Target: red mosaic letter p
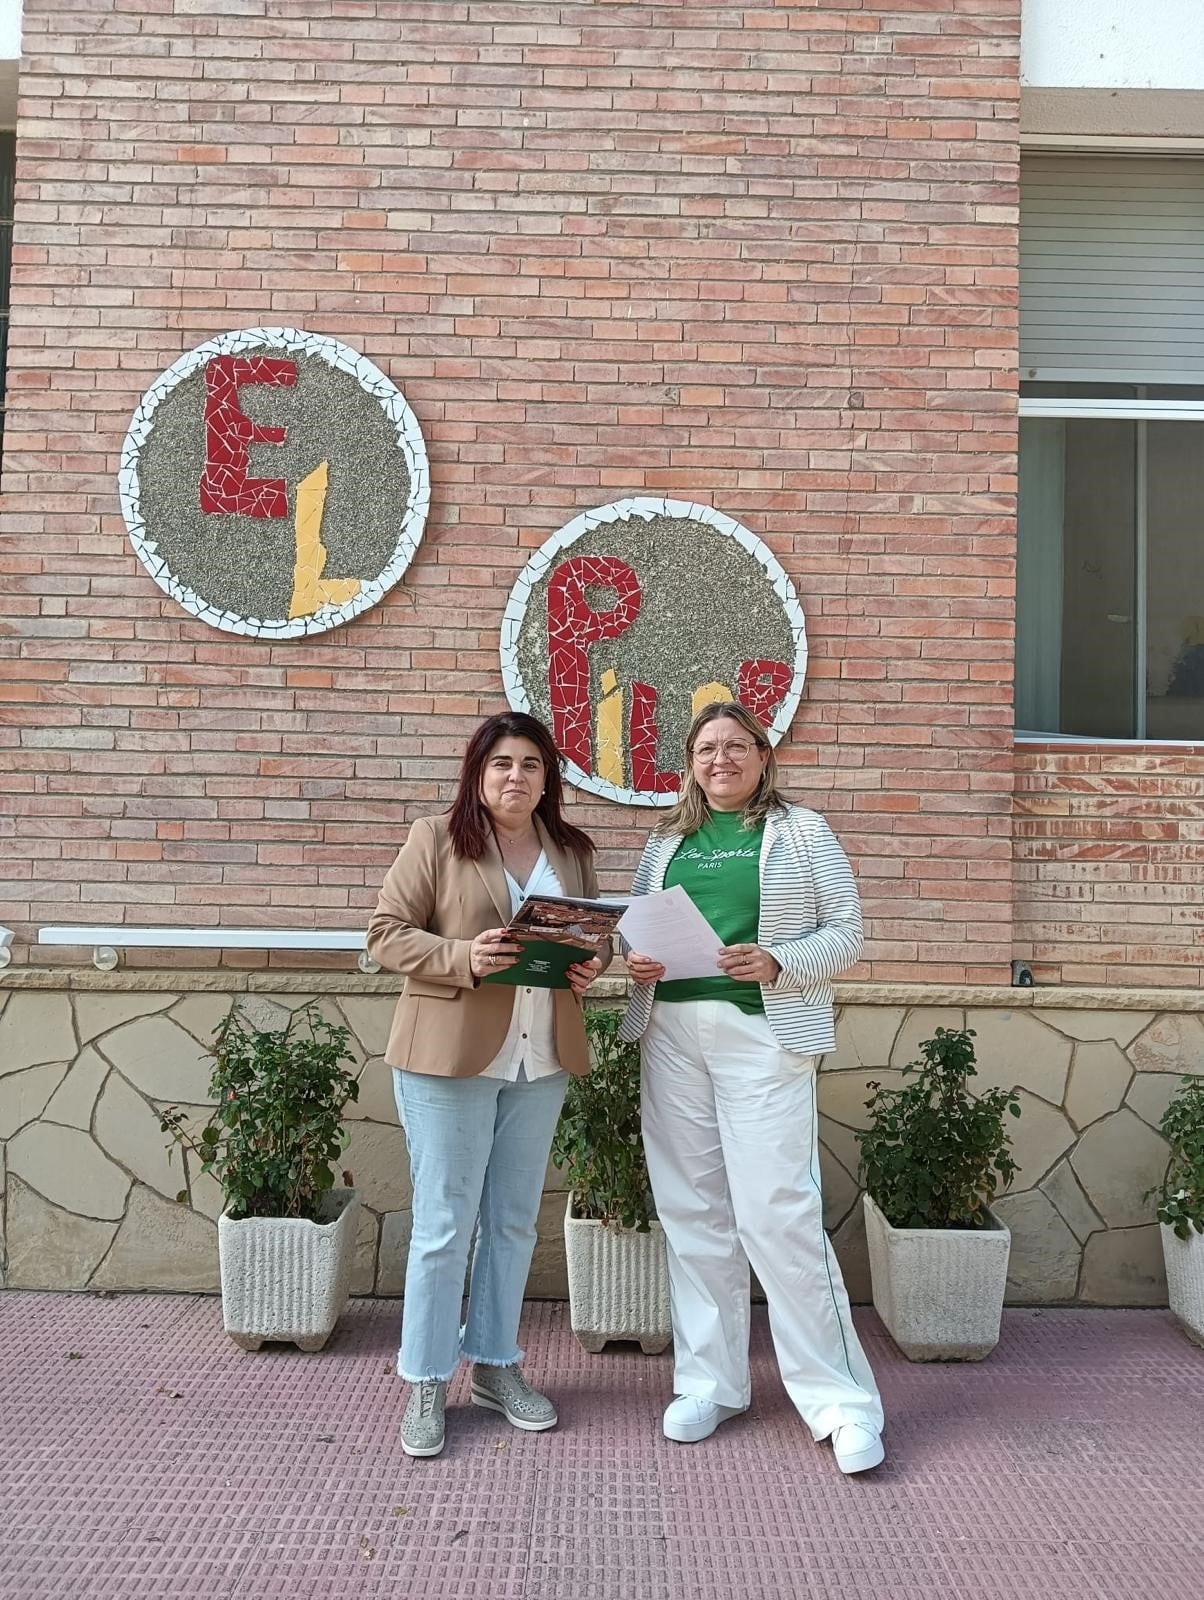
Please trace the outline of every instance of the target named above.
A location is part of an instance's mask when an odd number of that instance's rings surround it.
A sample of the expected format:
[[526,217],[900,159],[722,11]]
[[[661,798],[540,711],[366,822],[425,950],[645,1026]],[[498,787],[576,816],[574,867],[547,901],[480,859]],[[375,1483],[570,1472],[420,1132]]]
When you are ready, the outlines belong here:
[[[567,559],[554,571],[547,592],[549,655],[549,683],[554,737],[560,751],[586,773],[592,772],[590,685],[587,648],[592,643],[618,637],[637,619],[643,595],[635,572],[616,556],[586,556]],[[593,610],[586,593],[587,586],[614,589],[618,599],[613,609],[605,612]]]

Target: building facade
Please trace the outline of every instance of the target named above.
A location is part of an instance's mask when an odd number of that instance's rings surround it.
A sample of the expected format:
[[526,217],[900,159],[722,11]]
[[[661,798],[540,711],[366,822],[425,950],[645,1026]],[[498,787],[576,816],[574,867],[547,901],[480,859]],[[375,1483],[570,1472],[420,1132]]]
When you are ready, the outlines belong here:
[[[366,1083],[347,1160],[367,1198],[358,1287],[398,1290],[408,1221],[404,1152],[380,1055],[395,982],[336,956],[223,951],[222,929],[361,930],[409,821],[447,804],[465,737],[482,715],[542,693],[578,775],[572,814],[599,842],[604,887],[624,889],[665,775],[695,692],[765,693],[790,794],[827,814],[856,867],[868,922],[865,960],[843,985],[838,1051],[821,1073],[828,1218],[856,1291],[865,1294],[853,1134],[869,1082],[898,1070],[937,1023],[974,1026],[984,1081],[1021,1085],[1020,1177],[999,1209],[1013,1229],[1013,1298],[1156,1304],[1164,1294],[1156,1228],[1143,1195],[1166,1157],[1155,1124],[1180,1073],[1204,1070],[1204,549],[1197,530],[1204,377],[1204,51],[1185,48],[1202,23],[1187,0],[1136,20],[1120,5],[1008,0],[745,5],[341,0],[26,1],[16,124],[16,192],[0,532],[0,921],[16,935],[0,985],[0,1139],[4,1140],[8,1283],[69,1287],[211,1286],[216,1195],[199,1179],[179,1208],[155,1108],[204,1100],[203,1044],[234,992],[271,1017],[317,992],[354,1026]],[[206,931],[211,948],[129,955],[109,973],[37,936],[62,925]],[[535,1288],[556,1292],[560,1196],[551,1177]],[[626,582],[589,511],[617,506],[632,523]],[[365,441],[384,413],[412,453],[378,469]],[[273,470],[277,400],[312,451]],[[317,506],[306,594],[301,590],[302,503]],[[637,604],[662,623],[619,639]]]

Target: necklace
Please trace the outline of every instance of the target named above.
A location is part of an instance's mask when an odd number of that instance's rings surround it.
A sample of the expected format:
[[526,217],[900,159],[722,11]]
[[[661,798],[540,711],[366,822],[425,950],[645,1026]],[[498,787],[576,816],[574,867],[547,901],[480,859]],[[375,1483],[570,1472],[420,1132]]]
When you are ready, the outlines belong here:
[[514,851],[526,846],[537,837],[534,827],[528,827],[523,834],[512,834],[494,825],[494,832],[500,851],[504,854],[509,850]]

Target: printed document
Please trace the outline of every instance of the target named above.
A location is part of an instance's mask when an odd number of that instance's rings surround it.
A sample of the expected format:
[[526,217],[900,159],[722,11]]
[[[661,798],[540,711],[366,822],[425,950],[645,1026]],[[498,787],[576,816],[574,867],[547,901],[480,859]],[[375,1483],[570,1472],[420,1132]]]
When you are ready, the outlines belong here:
[[631,949],[664,964],[666,981],[701,977],[721,976],[717,961],[724,944],[681,886],[677,885],[670,889],[632,898],[618,925],[618,930]]

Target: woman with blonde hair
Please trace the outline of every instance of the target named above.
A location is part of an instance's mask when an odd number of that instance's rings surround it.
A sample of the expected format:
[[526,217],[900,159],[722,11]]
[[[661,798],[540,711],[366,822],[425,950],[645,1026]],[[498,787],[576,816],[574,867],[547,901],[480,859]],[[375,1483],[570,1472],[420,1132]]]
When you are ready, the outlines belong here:
[[680,884],[725,943],[713,977],[663,982],[663,965],[635,951],[626,960],[636,985],[622,1028],[624,1038],[641,1040],[644,1138],[657,1211],[667,1237],[675,1350],[675,1397],[664,1415],[664,1435],[680,1442],[699,1441],[749,1405],[750,1261],[766,1293],[773,1342],[786,1391],[816,1440],[830,1439],[841,1472],[858,1473],[881,1463],[883,1412],[874,1379],[853,1327],[842,1276],[823,1228],[817,1142],[816,1071],[820,1056],[835,1047],[832,977],[858,960],[863,943],[860,904],[850,865],[827,823],[815,812],[789,803],[778,790],[775,754],[759,722],[738,703],[717,703],[700,710],[689,728],[681,797],[648,839],[631,888],[636,896]]

